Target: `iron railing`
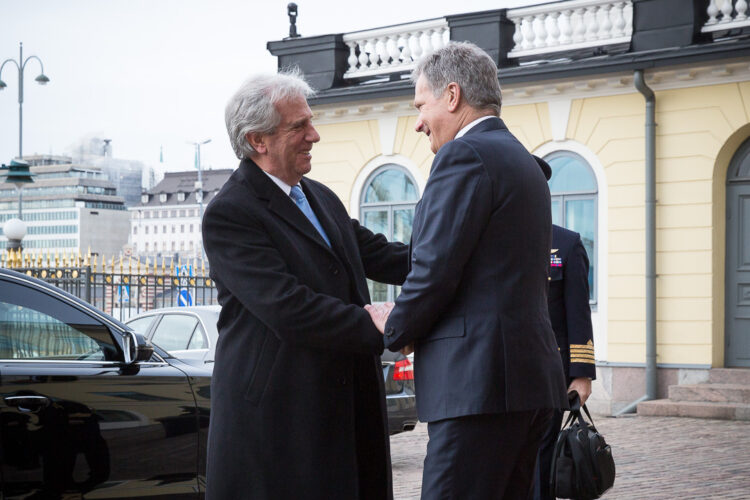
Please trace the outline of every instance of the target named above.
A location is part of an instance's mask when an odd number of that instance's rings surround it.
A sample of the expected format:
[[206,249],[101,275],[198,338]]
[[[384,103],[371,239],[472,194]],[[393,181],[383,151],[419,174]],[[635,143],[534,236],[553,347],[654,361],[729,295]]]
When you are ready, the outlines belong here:
[[100,310],[121,321],[151,309],[182,306],[217,304],[217,291],[205,268],[205,261],[196,259],[186,263],[162,258],[160,264],[156,259],[152,262],[121,256],[116,259],[113,255],[109,261],[96,255],[62,255],[11,251],[0,253],[0,265],[42,280],[66,291],[89,303]]

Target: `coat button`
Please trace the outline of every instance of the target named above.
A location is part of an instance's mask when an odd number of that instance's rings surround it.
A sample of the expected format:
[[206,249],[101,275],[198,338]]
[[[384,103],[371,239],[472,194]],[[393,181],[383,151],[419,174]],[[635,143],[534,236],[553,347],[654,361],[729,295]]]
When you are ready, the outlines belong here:
[[395,329],[394,327],[390,327],[386,330],[385,335],[389,337],[393,335],[395,333]]
[[346,385],[347,383],[347,379],[344,377],[343,377],[339,379],[340,384],[342,385]]

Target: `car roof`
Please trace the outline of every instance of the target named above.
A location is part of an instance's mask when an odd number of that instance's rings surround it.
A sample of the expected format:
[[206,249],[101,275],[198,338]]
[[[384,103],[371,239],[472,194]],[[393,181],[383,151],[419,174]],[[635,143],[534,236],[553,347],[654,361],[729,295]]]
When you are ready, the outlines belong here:
[[170,312],[215,312],[217,313],[221,311],[221,305],[207,305],[205,306],[196,306],[174,307],[169,307],[150,309],[130,318],[131,319],[136,317]]

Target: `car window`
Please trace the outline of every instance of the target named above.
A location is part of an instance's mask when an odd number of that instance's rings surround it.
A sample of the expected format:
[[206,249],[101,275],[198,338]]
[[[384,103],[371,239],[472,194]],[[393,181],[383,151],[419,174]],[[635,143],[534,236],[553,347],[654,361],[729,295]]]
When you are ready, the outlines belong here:
[[194,330],[198,321],[194,316],[179,314],[165,314],[159,323],[152,338],[152,342],[167,351],[182,350],[186,350]]
[[199,322],[196,326],[187,348],[189,350],[206,349],[209,347],[207,337],[202,325]]
[[22,285],[0,281],[0,358],[20,360],[114,360],[117,356],[117,351],[108,328],[97,320],[72,305],[41,291]]
[[150,327],[152,323],[156,317],[156,315],[152,315],[141,318],[135,319],[125,323],[136,332],[144,336],[146,336]]

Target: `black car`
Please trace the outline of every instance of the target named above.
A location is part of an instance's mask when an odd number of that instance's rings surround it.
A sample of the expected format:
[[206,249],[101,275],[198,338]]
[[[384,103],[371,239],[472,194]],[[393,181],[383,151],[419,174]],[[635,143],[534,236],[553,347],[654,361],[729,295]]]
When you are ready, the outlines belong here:
[[210,371],[175,359],[121,323],[73,296],[41,281],[6,269],[0,270],[0,498],[133,498],[137,497],[202,498],[204,493],[206,442],[209,412]]
[[[203,306],[175,307],[150,310],[127,320],[126,324],[155,344],[165,349],[172,355],[188,363],[202,365],[212,366],[218,337],[217,323],[221,307],[217,305]],[[399,353],[392,353],[386,350],[381,357],[385,387],[389,433],[393,434],[414,429],[417,422],[416,405],[412,365],[410,359]]]

